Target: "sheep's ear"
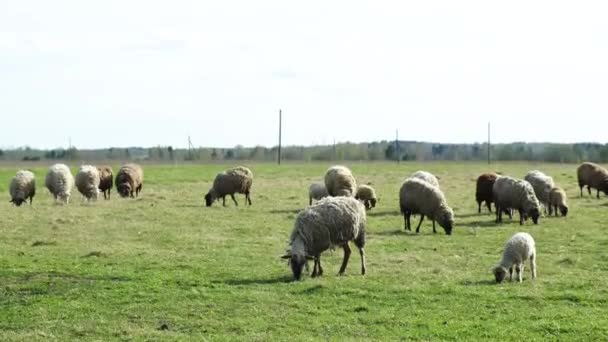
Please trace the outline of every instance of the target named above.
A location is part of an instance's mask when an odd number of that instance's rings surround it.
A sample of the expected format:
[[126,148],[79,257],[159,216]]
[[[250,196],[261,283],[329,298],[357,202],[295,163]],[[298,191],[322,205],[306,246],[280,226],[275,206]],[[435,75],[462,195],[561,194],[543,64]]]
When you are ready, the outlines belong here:
[[290,254],[286,254],[280,257],[282,259],[290,259],[291,257],[291,255]]

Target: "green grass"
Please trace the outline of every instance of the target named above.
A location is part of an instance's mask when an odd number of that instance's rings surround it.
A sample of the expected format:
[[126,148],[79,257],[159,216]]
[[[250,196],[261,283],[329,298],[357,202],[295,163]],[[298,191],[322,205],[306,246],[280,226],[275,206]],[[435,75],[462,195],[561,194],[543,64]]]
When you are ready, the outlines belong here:
[[[0,190],[6,195],[0,206],[0,341],[61,340],[304,340],[390,340],[401,339],[426,340],[606,340],[608,336],[608,237],[606,226],[608,199],[579,198],[574,165],[508,163],[490,166],[476,163],[351,163],[353,171],[359,182],[372,182],[381,200],[368,217],[368,275],[359,276],[359,255],[354,251],[345,277],[336,276],[343,251],[327,252],[324,256],[325,276],[291,283],[291,273],[282,256],[296,214],[308,203],[307,188],[311,181],[320,180],[328,164],[250,165],[254,173],[253,207],[245,207],[243,195],[236,196],[241,206],[204,208],[203,198],[215,174],[227,165],[191,166],[146,165],[143,192],[136,201],[117,198],[86,205],[75,192],[69,206],[55,206],[43,185],[45,168],[35,168],[39,188],[32,207],[10,207],[7,185],[18,167],[0,167]],[[551,175],[569,194],[570,214],[567,218],[541,218],[539,226],[519,226],[517,218],[497,226],[487,212],[478,215],[474,196],[476,176],[491,169],[521,178],[530,169],[540,169]],[[403,178],[421,168],[439,175],[443,189],[457,216],[454,235],[435,234],[426,220],[419,235],[405,233],[398,209],[398,191]],[[529,231],[537,241],[538,279],[531,281],[528,266],[522,283],[494,284],[490,268],[499,261],[504,241],[517,231]]]

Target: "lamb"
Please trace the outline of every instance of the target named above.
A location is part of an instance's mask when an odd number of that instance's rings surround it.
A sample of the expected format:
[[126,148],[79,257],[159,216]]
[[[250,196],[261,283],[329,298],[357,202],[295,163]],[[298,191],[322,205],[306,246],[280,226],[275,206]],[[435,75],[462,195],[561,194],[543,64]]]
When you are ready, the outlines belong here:
[[89,165],[81,165],[75,179],[76,186],[79,192],[84,196],[87,201],[97,200],[99,193],[100,176],[99,171],[95,166]]
[[419,178],[436,187],[439,188],[439,183],[437,177],[432,174],[432,173],[425,171],[420,170],[416,172],[410,177],[415,178]]
[[366,209],[370,210],[376,206],[377,200],[376,194],[374,189],[369,185],[361,185],[357,187],[355,199],[362,201]]
[[405,229],[411,231],[411,224],[410,220],[412,214],[421,214],[421,218],[415,233],[419,233],[420,227],[426,214],[433,222],[433,232],[436,233],[435,224],[436,220],[442,228],[443,227],[447,235],[451,235],[454,222],[454,215],[453,211],[448,205],[445,197],[442,191],[438,188],[419,178],[408,178],[403,183],[400,190],[400,206],[401,212],[404,216],[405,225]]
[[502,176],[497,178],[493,187],[493,198],[496,208],[496,223],[502,222],[502,215],[503,211],[513,209],[518,210],[520,217],[520,225],[531,216],[534,224],[538,224],[538,219],[540,215],[540,205],[532,187],[526,180],[519,180],[506,176]]
[[313,199],[318,201],[325,197],[329,196],[327,189],[323,183],[315,182],[310,185],[309,190],[309,205],[313,205],[312,204]]
[[544,207],[546,212],[549,200],[549,193],[555,185],[552,177],[548,176],[540,171],[536,170],[527,173],[524,179],[531,184],[534,190],[536,196],[539,201]]
[[506,242],[501,262],[493,269],[493,272],[497,283],[501,283],[505,278],[508,270],[509,274],[509,280],[512,281],[513,266],[514,264],[517,274],[517,278],[518,282],[522,282],[522,277],[524,270],[524,262],[529,259],[532,276],[533,279],[536,278],[536,255],[535,242],[533,238],[529,233],[520,232],[515,234]]
[[492,191],[493,186],[496,180],[499,176],[494,173],[484,173],[477,178],[476,191],[476,200],[478,204],[478,213],[481,213],[481,206],[482,202],[485,202],[489,212],[491,213],[492,211],[493,196]]
[[16,173],[15,177],[11,180],[10,187],[11,203],[17,206],[21,206],[29,198],[31,207],[36,188],[35,185],[35,176],[31,171],[27,170],[21,170]]
[[361,272],[364,276],[366,272],[365,259],[366,212],[362,203],[351,197],[327,197],[300,212],[296,218],[287,252],[282,258],[288,259],[295,280],[300,280],[303,268],[308,260],[314,260],[314,266],[311,276],[315,277],[323,275],[320,257],[321,253],[328,249],[332,249],[337,246],[343,248],[344,252],[343,261],[338,274],[344,274],[351,252],[348,241],[353,241],[359,250],[361,259]]
[[115,184],[118,192],[120,196],[124,198],[129,197],[133,198],[137,196],[142,189],[143,185],[144,175],[143,170],[140,165],[132,163],[127,163],[121,167],[117,173],[115,180]]
[[341,166],[332,166],[326,171],[325,178],[325,184],[327,189],[330,196],[344,196],[351,197],[355,195],[357,187],[355,179],[351,172],[347,167]]
[[66,204],[68,204],[74,184],[74,179],[68,166],[64,164],[53,164],[49,169],[46,176],[45,181],[46,186],[55,199]]
[[99,190],[103,192],[104,199],[110,199],[110,195],[113,184],[113,171],[111,167],[106,165],[104,165],[97,168],[99,172],[100,177]]
[[239,205],[234,196],[235,193],[241,193],[245,195],[246,203],[253,205],[250,197],[250,193],[253,180],[253,174],[250,169],[242,166],[239,166],[225,171],[216,175],[212,188],[209,191],[205,196],[206,206],[209,207],[213,204],[213,202],[220,198],[222,199],[224,208],[226,205],[225,196],[229,194],[237,207]]
[[608,171],[604,168],[599,165],[589,162],[585,162],[578,167],[577,172],[578,183],[580,188],[580,196],[583,197],[583,187],[587,186],[588,193],[591,195],[591,188],[597,189],[597,194],[596,196],[599,200],[600,196],[600,191],[601,191],[608,195]]
[[567,196],[564,190],[558,187],[551,188],[549,195],[549,215],[551,215],[554,208],[555,212],[555,216],[558,216],[558,208],[562,215],[563,216],[567,216],[568,211],[567,200]]

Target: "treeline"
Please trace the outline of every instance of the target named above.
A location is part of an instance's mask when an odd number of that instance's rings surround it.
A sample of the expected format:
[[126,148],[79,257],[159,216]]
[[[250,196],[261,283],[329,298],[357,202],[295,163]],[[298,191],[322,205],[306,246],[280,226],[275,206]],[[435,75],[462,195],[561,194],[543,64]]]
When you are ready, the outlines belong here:
[[[282,161],[329,161],[336,160],[359,161],[383,161],[387,160],[420,161],[445,160],[462,161],[486,161],[488,154],[487,144],[444,144],[410,141],[382,141],[369,143],[341,143],[334,145],[306,146],[288,146],[282,148]],[[80,150],[74,147],[67,149],[39,150],[26,147],[8,150],[0,150],[0,160],[27,161],[54,160],[141,160],[177,162],[184,161],[207,162],[236,160],[277,161],[278,147],[267,148],[262,146],[246,147],[240,146],[229,148],[211,148],[177,149],[170,146],[160,146],[149,148],[134,147],[130,148],[113,148],[89,150]],[[514,143],[491,145],[490,150],[491,161],[534,161],[575,163],[583,161],[608,162],[608,144],[590,143],[563,144],[547,143],[531,143],[518,142]]]

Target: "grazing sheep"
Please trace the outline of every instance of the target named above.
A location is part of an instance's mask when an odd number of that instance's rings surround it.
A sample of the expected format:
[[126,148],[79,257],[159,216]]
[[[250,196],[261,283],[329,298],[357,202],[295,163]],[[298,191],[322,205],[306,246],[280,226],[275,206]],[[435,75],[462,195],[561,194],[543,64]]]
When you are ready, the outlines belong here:
[[532,217],[534,224],[538,224],[538,219],[540,215],[540,205],[532,187],[526,180],[519,180],[506,176],[502,176],[497,178],[493,187],[493,197],[496,208],[496,223],[502,222],[502,215],[503,211],[513,209],[518,210],[520,217],[520,225],[523,225],[524,220],[528,220],[528,217]]
[[454,214],[452,210],[448,205],[443,192],[438,188],[419,178],[408,178],[403,183],[400,190],[400,209],[404,216],[405,225],[405,229],[411,231],[411,224],[410,220],[412,214],[420,214],[421,218],[416,230],[418,234],[425,215],[429,217],[433,223],[433,232],[436,233],[435,224],[436,220],[442,228],[443,227],[447,235],[451,235],[454,222]]
[[599,165],[589,162],[585,162],[578,167],[577,172],[578,183],[580,188],[580,196],[583,197],[583,187],[587,186],[588,193],[591,195],[591,188],[597,189],[597,194],[596,196],[599,200],[600,196],[600,191],[601,191],[608,195],[608,171],[604,168]]
[[508,269],[509,275],[509,280],[512,280],[513,266],[514,264],[517,274],[517,278],[518,282],[522,282],[522,277],[524,270],[524,262],[529,259],[532,276],[532,278],[536,278],[536,255],[535,242],[532,236],[527,233],[520,232],[515,234],[506,242],[502,258],[500,262],[493,270],[497,284],[501,282],[505,279]]
[[375,191],[371,186],[367,185],[361,185],[357,187],[355,199],[362,201],[366,209],[370,210],[375,207],[376,203],[377,203],[377,199]]
[[27,170],[21,170],[16,173],[15,177],[11,180],[10,187],[10,192],[11,198],[10,202],[17,206],[21,206],[29,197],[30,205],[32,205],[33,198],[35,195],[36,188],[35,187],[35,176],[31,171]]
[[[111,167],[106,165],[98,167],[100,178],[99,190],[103,192],[104,199],[110,199],[110,195],[113,184],[113,171]],[[107,192],[107,197],[106,195]]]
[[321,183],[315,182],[310,185],[309,190],[309,205],[313,205],[312,204],[313,199],[318,201],[325,197],[329,196],[327,189],[323,183]]
[[328,197],[323,199],[316,204],[305,209],[298,214],[291,234],[288,252],[281,258],[288,259],[293,273],[294,279],[299,280],[304,266],[308,260],[314,260],[312,277],[321,276],[323,272],[320,256],[323,251],[338,246],[344,248],[344,258],[339,272],[340,276],[345,272],[351,252],[348,241],[353,241],[360,251],[362,276],[366,273],[365,256],[366,213],[362,203],[351,197]]
[[536,170],[527,173],[524,179],[531,184],[534,190],[536,196],[539,201],[544,207],[546,212],[549,200],[549,193],[555,185],[552,177],[548,176],[540,171]]
[[478,204],[478,213],[481,213],[481,203],[485,202],[489,212],[492,212],[493,195],[492,191],[494,183],[499,176],[494,173],[484,173],[477,178],[476,191],[476,200]]
[[357,187],[355,179],[351,172],[347,167],[341,166],[332,166],[326,171],[325,178],[325,184],[327,189],[330,196],[344,196],[351,197],[355,195]]
[[95,166],[89,165],[81,165],[75,179],[76,186],[79,192],[84,196],[87,201],[97,200],[99,193],[99,189],[100,179],[99,170]]
[[65,204],[68,204],[71,194],[72,189],[74,185],[74,179],[68,166],[64,164],[53,164],[49,169],[46,176],[45,181],[46,186],[55,199],[56,200],[58,199]]
[[206,206],[210,207],[217,199],[221,198],[223,202],[223,206],[226,206],[225,196],[229,194],[237,207],[239,205],[234,196],[235,193],[240,193],[245,194],[246,201],[249,205],[253,205],[250,197],[250,193],[253,180],[253,173],[247,167],[239,166],[225,171],[216,175],[212,188],[209,191],[205,196]]
[[127,163],[121,167],[117,173],[115,180],[115,184],[118,192],[121,197],[129,197],[133,198],[137,196],[142,189],[143,185],[144,176],[143,169],[137,164],[131,163]]
[[439,188],[439,184],[438,180],[436,176],[429,172],[420,170],[412,174],[411,178],[417,178],[423,180],[432,185],[438,188]]
[[549,215],[551,215],[554,208],[555,212],[555,216],[558,216],[558,208],[562,215],[563,216],[567,216],[568,211],[567,200],[567,196],[564,190],[558,187],[551,188],[549,195]]

